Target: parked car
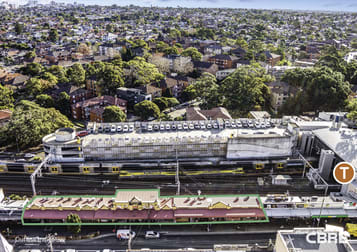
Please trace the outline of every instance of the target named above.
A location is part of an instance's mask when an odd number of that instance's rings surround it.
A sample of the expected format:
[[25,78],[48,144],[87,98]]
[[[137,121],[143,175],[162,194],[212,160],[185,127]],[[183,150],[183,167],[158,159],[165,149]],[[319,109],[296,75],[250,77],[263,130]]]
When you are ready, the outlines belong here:
[[110,132],[111,131],[113,133],[117,132],[116,131],[116,127],[117,126],[113,125],[112,124]]
[[76,136],[78,137],[82,137],[88,135],[88,132],[86,131],[79,131],[81,132],[77,132]]
[[129,128],[129,132],[133,132],[134,130],[134,125],[130,125]]
[[35,157],[35,154],[30,153],[26,153],[24,156],[24,158],[31,158]]
[[146,239],[156,239],[160,238],[160,233],[155,231],[146,231],[145,238]]
[[123,130],[123,132],[128,132],[128,125],[124,125]]
[[124,229],[122,230],[117,230],[116,235],[119,240],[128,240],[130,237],[130,235],[132,240],[136,235],[136,233],[135,232],[128,229]]
[[119,125],[117,127],[117,132],[121,132],[122,131],[122,127],[123,126]]

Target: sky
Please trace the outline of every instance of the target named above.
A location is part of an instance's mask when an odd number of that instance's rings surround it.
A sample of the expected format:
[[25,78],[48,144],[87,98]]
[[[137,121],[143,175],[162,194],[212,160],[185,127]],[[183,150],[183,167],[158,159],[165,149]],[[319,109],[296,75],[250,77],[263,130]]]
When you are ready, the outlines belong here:
[[[87,4],[110,5],[114,4],[121,5],[127,5],[132,4],[142,6],[156,6],[165,7],[169,6],[174,7],[180,6],[181,7],[202,7],[215,8],[219,7],[240,8],[269,9],[283,9],[306,10],[343,11],[350,11],[357,12],[357,0],[76,0],[77,3]],[[5,0],[10,3],[25,4],[28,0]],[[75,0],[55,0],[56,2],[73,3]],[[51,0],[39,0],[40,3],[47,3]]]

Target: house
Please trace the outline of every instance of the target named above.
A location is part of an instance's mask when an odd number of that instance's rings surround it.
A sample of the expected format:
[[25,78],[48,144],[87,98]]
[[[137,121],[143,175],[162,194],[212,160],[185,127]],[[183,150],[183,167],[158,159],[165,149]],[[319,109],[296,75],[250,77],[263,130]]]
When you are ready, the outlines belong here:
[[4,110],[0,110],[0,126],[3,126],[9,122],[11,118],[12,112],[13,111],[6,109],[2,109]]
[[90,91],[93,96],[99,96],[101,93],[101,88],[99,84],[98,86],[97,79],[93,76],[86,79],[86,81],[85,86],[88,91]]
[[204,54],[213,55],[221,54],[223,52],[222,47],[222,46],[214,44],[210,44],[212,45],[208,45],[204,47]]
[[144,85],[139,87],[138,89],[140,89],[143,93],[148,94],[150,94],[152,97],[152,99],[157,98],[162,96],[162,89],[157,87],[152,84],[147,84],[149,85]]
[[[76,103],[71,106],[73,118],[79,120],[86,120],[90,119],[91,115],[91,111],[95,109],[104,108],[112,105],[117,106],[121,109],[126,113],[127,111],[127,101],[122,99],[111,96],[103,96],[99,97],[96,97]],[[102,117],[101,116],[100,112],[103,113],[104,109],[103,111],[99,110],[92,112],[92,118],[93,118],[97,119]]]
[[17,73],[9,73],[5,71],[1,71],[0,69],[0,84],[5,85],[11,86],[14,88],[22,88],[25,84],[25,82],[31,77]]
[[266,59],[266,63],[271,64],[269,65],[274,66],[280,61],[281,57],[282,56],[272,53],[269,52],[269,51],[265,51],[261,53],[261,54],[265,55]]
[[152,101],[152,96],[151,94],[147,94],[141,90],[140,89],[132,88],[121,87],[117,89],[117,96],[122,99],[126,100],[129,104],[134,105],[140,102],[145,100]]
[[188,121],[201,120],[208,120],[227,119],[232,119],[231,115],[229,113],[226,109],[222,107],[218,107],[210,109],[211,110],[201,110],[200,108],[196,107],[190,107],[186,109],[186,120]]
[[273,96],[273,104],[272,104],[274,109],[277,110],[289,97],[294,96],[295,96],[298,91],[298,88],[292,86],[285,82],[280,81],[276,81],[274,82],[268,83],[268,87],[269,87]]
[[160,87],[162,90],[162,92],[165,92],[166,89],[170,89],[171,92],[174,97],[178,98],[186,87],[192,82],[193,78],[192,78],[185,76],[174,75],[174,76],[167,77],[164,79],[159,83]]
[[266,119],[271,118],[271,115],[266,111],[250,111],[249,113],[249,117],[260,120],[261,119]]
[[245,59],[244,58],[247,52],[245,49],[241,48],[237,48],[232,50],[231,49],[231,54],[232,54],[237,57],[241,59]]
[[212,74],[215,75],[218,70],[218,65],[213,63],[200,61],[193,61],[194,67],[196,69],[201,72],[207,72]]
[[236,63],[238,59],[238,58],[234,56],[222,54],[217,55],[213,56],[208,59],[208,62],[215,64],[219,66],[219,68],[224,69],[233,68],[235,62]]
[[231,69],[226,69],[220,70],[216,72],[216,79],[220,81],[221,80],[222,80],[227,77],[227,76],[231,74],[235,71],[237,70],[234,68]]
[[63,92],[67,93],[70,97],[70,103],[73,104],[77,102],[86,100],[93,97],[93,95],[90,91],[76,86],[68,83],[64,83],[66,84],[58,84],[51,90],[49,94],[55,99],[59,96],[61,92]]

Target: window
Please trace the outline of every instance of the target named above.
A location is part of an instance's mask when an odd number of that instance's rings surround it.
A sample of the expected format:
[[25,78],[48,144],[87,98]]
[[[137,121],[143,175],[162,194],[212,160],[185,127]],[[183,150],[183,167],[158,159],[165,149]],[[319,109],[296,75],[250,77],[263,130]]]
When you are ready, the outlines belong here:
[[35,167],[32,166],[28,167],[28,171],[29,173],[33,173],[34,172],[34,168]]
[[58,173],[58,167],[51,167],[51,172],[54,173]]
[[256,169],[259,170],[264,168],[264,164],[260,163],[259,163],[257,164],[256,165]]
[[88,167],[83,167],[83,173],[90,173],[90,168]]
[[119,173],[120,169],[120,167],[112,167],[112,173]]
[[277,169],[283,169],[284,168],[284,164],[282,163],[278,163],[277,165]]

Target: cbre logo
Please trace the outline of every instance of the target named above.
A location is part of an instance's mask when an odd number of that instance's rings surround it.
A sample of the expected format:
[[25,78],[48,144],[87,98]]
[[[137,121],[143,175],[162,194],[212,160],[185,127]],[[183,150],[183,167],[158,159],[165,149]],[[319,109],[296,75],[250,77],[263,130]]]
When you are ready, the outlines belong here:
[[333,171],[333,174],[335,181],[341,184],[347,184],[351,182],[355,179],[355,170],[351,163],[345,162],[339,162],[335,167]]

